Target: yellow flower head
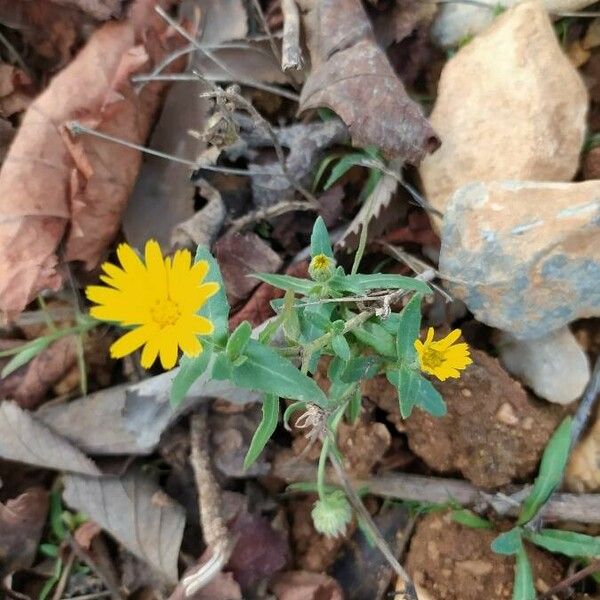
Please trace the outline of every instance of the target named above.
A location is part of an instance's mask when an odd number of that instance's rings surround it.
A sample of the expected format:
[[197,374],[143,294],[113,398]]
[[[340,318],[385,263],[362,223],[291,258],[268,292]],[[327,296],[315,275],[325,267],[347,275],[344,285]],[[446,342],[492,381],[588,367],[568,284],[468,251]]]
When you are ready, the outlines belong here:
[[309,265],[309,274],[314,281],[323,282],[329,280],[334,275],[335,269],[335,263],[333,259],[324,254],[319,254],[313,257]]
[[144,345],[140,364],[145,368],[149,368],[160,354],[161,365],[166,369],[171,369],[176,365],[179,347],[189,357],[196,356],[202,352],[202,346],[197,335],[210,335],[214,329],[213,322],[196,314],[206,301],[219,290],[219,284],[212,282],[202,283],[209,270],[208,261],[202,261],[192,264],[192,256],[188,250],[178,250],[172,258],[163,258],[159,245],[155,240],[149,240],[145,246],[145,262],[141,260],[134,250],[127,244],[120,244],[116,250],[121,267],[108,263],[102,265],[105,274],[99,276],[107,285],[88,286],[86,292],[87,298],[98,305],[90,309],[91,316],[100,320],[115,322],[132,329],[112,344],[110,350],[112,358],[120,358],[133,352]]
[[460,372],[473,362],[470,356],[468,344],[464,343],[454,344],[461,335],[461,329],[455,329],[444,338],[437,341],[433,341],[434,329],[429,327],[425,343],[415,339],[415,348],[417,352],[420,367],[422,371],[434,376],[443,381],[449,378],[456,378],[460,377]]

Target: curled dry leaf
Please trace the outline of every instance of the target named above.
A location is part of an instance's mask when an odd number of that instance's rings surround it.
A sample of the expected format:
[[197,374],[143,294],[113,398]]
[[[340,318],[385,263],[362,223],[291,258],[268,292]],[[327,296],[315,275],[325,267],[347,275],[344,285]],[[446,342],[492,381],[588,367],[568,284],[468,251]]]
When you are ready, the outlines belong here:
[[20,462],[45,468],[95,475],[99,475],[100,471],[93,462],[67,440],[45,425],[29,412],[22,409],[14,402],[4,401],[0,405],[0,458]]
[[309,43],[313,68],[302,90],[300,105],[301,110],[326,106],[336,112],[348,126],[354,143],[360,146],[376,145],[386,155],[402,159],[412,164],[418,164],[426,154],[434,151],[440,146],[440,141],[423,114],[419,105],[409,98],[403,85],[395,74],[384,53],[377,44],[367,16],[359,0],[320,0],[305,19],[310,34]]
[[150,0],[139,0],[132,6],[131,19],[117,23],[109,23],[96,30],[78,56],[54,78],[48,88],[28,109],[0,172],[0,309],[12,314],[20,312],[39,291],[45,288],[57,289],[61,284],[56,251],[64,242],[64,259],[82,261],[88,269],[97,265],[118,229],[122,212],[135,181],[141,161],[139,151],[89,136],[71,138],[65,127],[68,122],[75,119],[96,130],[137,143],[144,142],[159,102],[163,83],[154,82],[137,94],[129,81],[129,76],[159,59],[168,39],[149,23],[154,23]]
[[75,6],[96,19],[101,20],[106,20],[115,17],[120,17],[123,0],[54,0],[52,1],[58,4]]
[[101,478],[78,475],[68,475],[65,479],[64,500],[72,507],[86,514],[132,553],[147,563],[166,580],[173,582],[177,581],[177,563],[185,521],[185,511],[148,478],[139,472],[133,472],[121,477],[107,477]]
[[42,488],[30,488],[18,497],[9,501],[5,504],[0,503],[0,581],[16,570],[30,567],[36,555],[38,545],[46,519],[48,508],[48,493]]

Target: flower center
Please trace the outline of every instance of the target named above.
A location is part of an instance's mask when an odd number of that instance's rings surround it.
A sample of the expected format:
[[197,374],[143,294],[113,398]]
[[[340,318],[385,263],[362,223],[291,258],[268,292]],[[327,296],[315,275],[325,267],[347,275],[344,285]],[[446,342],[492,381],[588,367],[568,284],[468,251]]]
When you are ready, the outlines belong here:
[[161,329],[176,323],[180,316],[180,312],[177,303],[168,298],[166,299],[158,300],[151,309],[151,315],[153,320],[158,324]]
[[430,369],[434,369],[442,365],[444,361],[444,357],[443,353],[436,350],[432,348],[427,348],[423,353],[421,360],[424,367]]
[[315,269],[327,269],[330,265],[331,261],[326,255],[322,254],[315,256],[313,260],[313,265]]

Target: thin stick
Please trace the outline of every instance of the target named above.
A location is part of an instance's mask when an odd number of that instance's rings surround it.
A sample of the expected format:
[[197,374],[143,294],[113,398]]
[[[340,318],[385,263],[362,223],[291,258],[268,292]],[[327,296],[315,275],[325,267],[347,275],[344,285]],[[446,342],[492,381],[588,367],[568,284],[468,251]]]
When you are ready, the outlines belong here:
[[281,65],[284,72],[288,70],[300,70],[303,66],[304,62],[300,45],[300,24],[299,11],[295,0],[281,0],[281,9],[283,14],[284,24],[283,28],[282,49]]
[[560,582],[547,591],[537,596],[537,600],[548,600],[559,594],[559,593],[567,591],[571,586],[600,570],[600,558],[590,563],[589,565]]
[[[203,80],[220,83],[218,82],[236,81],[245,86],[250,87],[271,93],[288,99],[297,103],[299,102],[299,95],[284,88],[259,82],[247,80],[241,77],[236,79],[221,77],[217,75],[203,75]],[[198,76],[187,74],[161,74],[157,75],[147,74],[132,76],[131,81],[135,83],[151,81],[198,81]]]
[[290,201],[284,200],[268,207],[254,211],[232,221],[230,231],[235,232],[240,230],[255,222],[267,219],[284,214],[291,211],[305,211],[318,210],[313,204],[302,201]]
[[198,502],[201,525],[205,542],[213,552],[211,558],[196,571],[182,579],[186,597],[190,597],[207,584],[216,576],[227,562],[233,548],[233,544],[221,513],[221,491],[212,471],[211,465],[209,437],[207,421],[207,409],[204,405],[199,413],[192,415],[190,436],[191,444],[191,454],[190,459],[194,472],[198,494]]
[[259,175],[272,175],[271,171],[264,171],[255,169],[249,170],[225,167],[220,167],[196,162],[173,155],[165,153],[101,132],[95,130],[87,127],[76,121],[71,121],[66,124],[67,129],[74,135],[86,134],[94,136],[104,140],[119,144],[132,149],[138,150],[144,153],[162,158],[186,165],[195,170],[201,169],[228,174],[248,176]]
[[280,63],[282,59],[278,48],[275,43],[273,34],[260,4],[260,0],[252,0],[253,5],[260,19],[266,34],[268,38],[269,44],[274,56]]
[[319,203],[315,196],[302,186],[290,172],[287,166],[285,153],[273,128],[270,124],[249,101],[238,93],[230,89],[223,90],[219,88],[212,93],[201,94],[201,97],[213,97],[217,98],[221,96],[236,104],[246,111],[254,120],[256,124],[263,127],[266,131],[273,145],[278,161],[280,164],[283,174],[289,182],[293,188],[308,200],[315,208],[319,208]]
[[596,360],[592,374],[583,394],[574,416],[571,433],[571,451],[580,438],[586,427],[598,396],[600,393],[600,356]]
[[58,582],[53,595],[52,600],[60,600],[61,597],[65,589],[71,574],[74,564],[75,557],[75,553],[71,550],[62,571],[61,576]]
[[344,489],[347,496],[361,520],[364,526],[368,529],[375,544],[399,577],[404,581],[406,587],[405,592],[406,600],[418,600],[415,588],[411,578],[399,562],[380,532],[349,479],[341,463],[335,455],[331,453],[329,458]]

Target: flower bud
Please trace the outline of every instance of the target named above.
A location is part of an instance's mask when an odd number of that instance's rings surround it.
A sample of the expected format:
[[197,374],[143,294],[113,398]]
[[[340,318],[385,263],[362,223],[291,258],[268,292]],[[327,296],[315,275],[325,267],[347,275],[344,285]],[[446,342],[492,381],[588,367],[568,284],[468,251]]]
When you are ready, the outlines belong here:
[[314,281],[321,282],[326,282],[335,274],[335,261],[331,258],[324,254],[318,254],[311,259],[308,271],[310,276]]
[[329,537],[336,537],[344,533],[348,524],[351,520],[352,516],[352,511],[351,507],[342,491],[337,490],[316,501],[312,510],[311,514],[315,528],[318,532]]

